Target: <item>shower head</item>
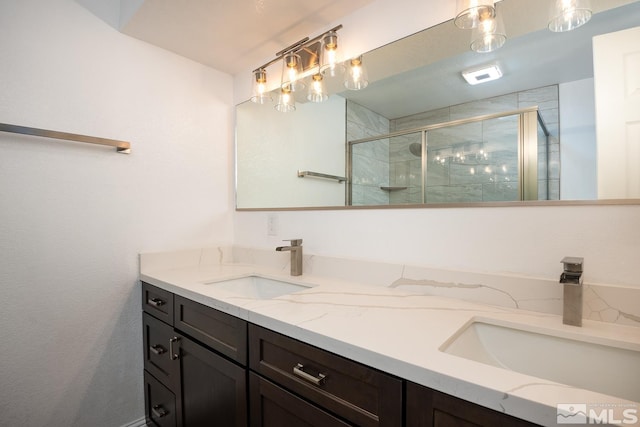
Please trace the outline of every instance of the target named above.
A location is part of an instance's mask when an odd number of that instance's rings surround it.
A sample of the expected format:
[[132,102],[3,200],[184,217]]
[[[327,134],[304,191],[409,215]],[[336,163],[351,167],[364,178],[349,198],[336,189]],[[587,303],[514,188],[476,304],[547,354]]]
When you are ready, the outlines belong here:
[[422,155],[422,146],[420,143],[414,142],[409,145],[409,150],[413,155],[417,157],[421,157]]

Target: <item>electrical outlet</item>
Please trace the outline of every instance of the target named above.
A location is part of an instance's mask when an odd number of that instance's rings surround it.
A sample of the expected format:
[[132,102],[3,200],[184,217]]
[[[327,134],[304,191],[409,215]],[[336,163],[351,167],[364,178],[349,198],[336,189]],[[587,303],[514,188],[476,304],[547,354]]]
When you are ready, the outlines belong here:
[[274,214],[269,214],[267,220],[267,235],[270,236],[277,236],[278,234],[278,216]]

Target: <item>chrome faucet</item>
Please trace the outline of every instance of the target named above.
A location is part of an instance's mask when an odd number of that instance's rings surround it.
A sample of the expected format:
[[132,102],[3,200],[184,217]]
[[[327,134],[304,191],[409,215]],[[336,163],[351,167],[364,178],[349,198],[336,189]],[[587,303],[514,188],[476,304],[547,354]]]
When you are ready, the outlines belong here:
[[563,284],[563,324],[577,326],[582,326],[583,292],[582,280],[583,264],[583,258],[579,257],[565,257],[561,262],[565,265],[560,278],[560,283]]
[[291,251],[290,272],[291,276],[298,276],[302,275],[303,267],[302,265],[303,257],[302,239],[291,239],[287,240],[283,240],[291,242],[291,246],[284,246],[276,247],[276,251]]

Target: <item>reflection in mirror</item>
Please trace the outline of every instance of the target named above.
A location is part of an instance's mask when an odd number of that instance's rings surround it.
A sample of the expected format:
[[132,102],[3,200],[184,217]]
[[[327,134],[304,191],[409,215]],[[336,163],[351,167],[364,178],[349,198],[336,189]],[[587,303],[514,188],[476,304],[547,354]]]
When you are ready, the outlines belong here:
[[[632,125],[619,119],[633,115],[622,111],[624,101],[637,113],[640,84],[631,65],[624,70],[631,78],[602,77],[616,60],[610,58],[599,64],[601,54],[595,53],[595,80],[593,48],[603,43],[591,43],[594,36],[632,28],[640,22],[640,1],[602,0],[594,4],[594,18],[584,26],[567,33],[551,33],[547,28],[547,9],[537,0],[504,0],[496,4],[506,26],[509,39],[501,49],[484,55],[469,51],[470,34],[449,21],[362,55],[369,72],[369,86],[360,92],[345,91],[330,97],[328,103],[316,104],[297,99],[297,112],[282,115],[270,107],[244,103],[237,107],[237,208],[259,208],[364,205],[391,205],[516,200],[581,200],[639,198],[633,189],[633,182],[640,181],[640,158],[624,137],[617,138],[601,120],[607,119],[626,135],[635,136]],[[472,86],[464,82],[461,72],[497,63],[504,74],[501,79]],[[537,108],[544,126],[537,120],[523,129],[524,123],[506,113]],[[297,178],[300,169],[350,178],[346,183],[322,178]],[[596,108],[595,100],[618,90],[629,95],[629,102],[608,95],[605,106]],[[520,122],[503,135],[496,132],[494,123]],[[602,79],[622,85],[622,90],[603,86]],[[629,50],[618,52],[619,57],[640,57]],[[343,83],[327,81],[331,94]],[[607,149],[615,143],[618,162],[605,156],[617,156]],[[605,149],[596,147],[596,110],[598,119],[597,140]],[[498,113],[508,117],[479,120]],[[537,142],[523,141],[524,132]],[[604,112],[615,112],[614,117],[602,117]],[[620,158],[626,158],[625,168],[620,167]]]
[[237,107],[236,144],[236,199],[238,208],[269,208],[284,207],[337,206],[344,205],[345,195],[345,182],[311,177],[299,178],[297,171],[308,171],[345,177],[345,99],[335,95],[322,103],[297,103],[295,113],[280,113],[271,106],[262,105],[247,101]]

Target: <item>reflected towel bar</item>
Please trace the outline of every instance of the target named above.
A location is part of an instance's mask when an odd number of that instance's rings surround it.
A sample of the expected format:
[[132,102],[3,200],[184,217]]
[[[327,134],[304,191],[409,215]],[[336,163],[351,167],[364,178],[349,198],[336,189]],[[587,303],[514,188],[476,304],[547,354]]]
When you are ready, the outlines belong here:
[[0,123],[0,131],[26,135],[29,135],[64,140],[102,145],[115,147],[118,153],[126,154],[130,154],[131,150],[129,142],[115,140],[76,134],[41,129]]
[[341,182],[345,182],[348,180],[344,177],[338,176],[320,173],[309,171],[300,171],[299,169],[298,173],[298,177],[302,178],[306,176],[316,177],[329,179],[336,180],[340,183]]

